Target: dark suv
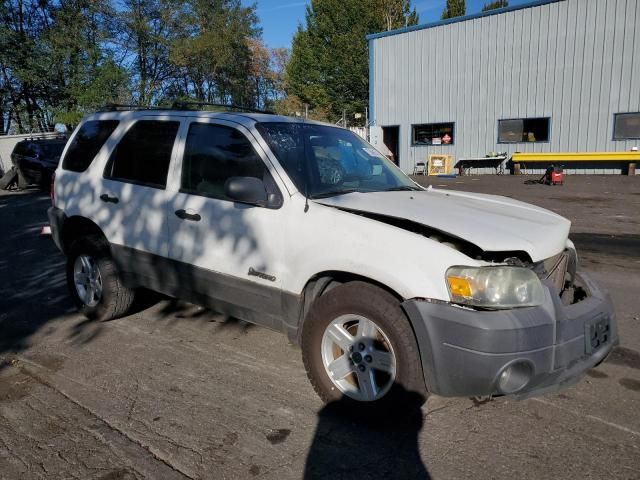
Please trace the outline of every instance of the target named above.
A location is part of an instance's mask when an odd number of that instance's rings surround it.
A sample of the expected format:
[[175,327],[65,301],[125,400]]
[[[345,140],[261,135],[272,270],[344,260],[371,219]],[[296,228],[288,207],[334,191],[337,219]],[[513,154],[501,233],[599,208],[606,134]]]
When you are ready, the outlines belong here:
[[58,165],[61,155],[66,144],[67,137],[61,136],[61,137],[41,139],[27,139],[17,143],[11,155],[11,159],[18,172],[21,187],[32,184],[36,184],[45,189],[50,188],[51,177]]

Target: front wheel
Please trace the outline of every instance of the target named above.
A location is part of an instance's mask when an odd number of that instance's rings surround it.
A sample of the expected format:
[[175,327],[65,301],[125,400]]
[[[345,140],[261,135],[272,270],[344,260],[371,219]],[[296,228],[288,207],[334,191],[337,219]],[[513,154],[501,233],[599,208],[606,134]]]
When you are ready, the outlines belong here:
[[302,338],[303,359],[309,378],[317,393],[325,402],[340,401],[346,405],[370,409],[401,405],[408,395],[421,395],[423,404],[426,395],[420,359],[414,334],[397,299],[387,292],[375,286],[362,282],[351,282],[332,289],[315,301],[304,324]]
[[72,244],[67,259],[67,266],[66,270],[68,289],[79,311],[89,319],[104,321],[120,317],[126,314],[133,303],[134,297],[134,291],[123,285],[109,251],[108,244],[99,237],[92,236],[79,239]]

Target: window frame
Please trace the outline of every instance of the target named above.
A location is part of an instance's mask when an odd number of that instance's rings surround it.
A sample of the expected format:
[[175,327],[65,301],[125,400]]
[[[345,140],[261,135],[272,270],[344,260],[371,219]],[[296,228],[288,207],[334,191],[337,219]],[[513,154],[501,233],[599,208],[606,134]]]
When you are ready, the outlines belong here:
[[[173,117],[163,117],[147,116],[132,119],[124,129],[118,136],[115,143],[108,153],[102,172],[102,179],[120,183],[153,188],[159,190],[167,190],[172,176],[173,165],[177,147],[181,140],[181,131],[183,124],[182,119]],[[134,180],[108,176],[107,169],[112,166],[112,158],[121,142],[135,125],[145,121],[168,122],[174,122],[178,124],[171,151],[169,158],[169,164],[167,170],[167,177],[164,185],[160,185],[151,183]]]
[[[497,133],[496,140],[497,144],[517,144],[521,143],[526,145],[527,144],[542,144],[551,142],[552,134],[552,116],[542,116],[540,117],[526,117],[504,118],[499,118],[496,123]],[[517,141],[500,141],[500,122],[505,121],[512,121],[514,120],[548,120],[548,131],[547,140],[542,141],[542,140],[533,142],[523,141],[525,140]]]
[[202,118],[195,118],[185,124],[183,132],[181,136],[181,148],[179,154],[179,161],[174,173],[177,183],[177,191],[181,194],[195,196],[210,200],[245,205],[244,203],[226,198],[221,198],[205,194],[184,189],[182,185],[182,177],[185,167],[185,157],[187,150],[187,143],[190,129],[192,125],[197,124],[224,128],[237,131],[249,142],[259,160],[261,161],[265,169],[271,177],[277,194],[281,200],[280,205],[276,207],[264,205],[250,205],[260,208],[265,208],[273,210],[280,209],[284,203],[285,197],[279,184],[277,178],[281,178],[279,173],[271,162],[260,144],[251,131],[247,130],[241,125],[212,119]]
[[[457,130],[455,121],[443,121],[441,122],[432,122],[412,123],[410,133],[411,147],[448,147],[456,145],[457,139]],[[429,125],[447,125],[452,124],[452,142],[447,144],[443,143],[439,145],[436,144],[418,143],[415,142],[415,128],[420,126]]]
[[640,135],[636,137],[632,137],[616,138],[616,120],[619,115],[636,115],[640,118],[640,112],[618,112],[613,114],[612,137],[612,141],[621,141],[640,140]]

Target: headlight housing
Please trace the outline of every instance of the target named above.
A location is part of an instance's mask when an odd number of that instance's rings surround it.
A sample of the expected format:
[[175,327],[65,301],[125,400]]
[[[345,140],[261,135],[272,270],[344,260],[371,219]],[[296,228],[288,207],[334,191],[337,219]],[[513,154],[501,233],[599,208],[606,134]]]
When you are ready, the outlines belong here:
[[503,309],[541,305],[544,301],[544,291],[543,286],[536,274],[531,270],[526,268],[510,266],[473,267],[457,266],[448,269],[446,275],[451,302],[484,308]]

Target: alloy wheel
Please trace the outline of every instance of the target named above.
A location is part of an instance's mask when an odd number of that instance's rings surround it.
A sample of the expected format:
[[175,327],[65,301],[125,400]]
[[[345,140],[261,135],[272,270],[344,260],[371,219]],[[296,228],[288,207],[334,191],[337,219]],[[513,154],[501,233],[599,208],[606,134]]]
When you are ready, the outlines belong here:
[[350,314],[340,316],[331,322],[326,328],[322,339],[321,348],[322,359],[327,374],[335,386],[344,394],[356,400],[370,402],[382,398],[392,387],[396,377],[396,357],[388,337],[384,332],[374,321],[359,315]]

